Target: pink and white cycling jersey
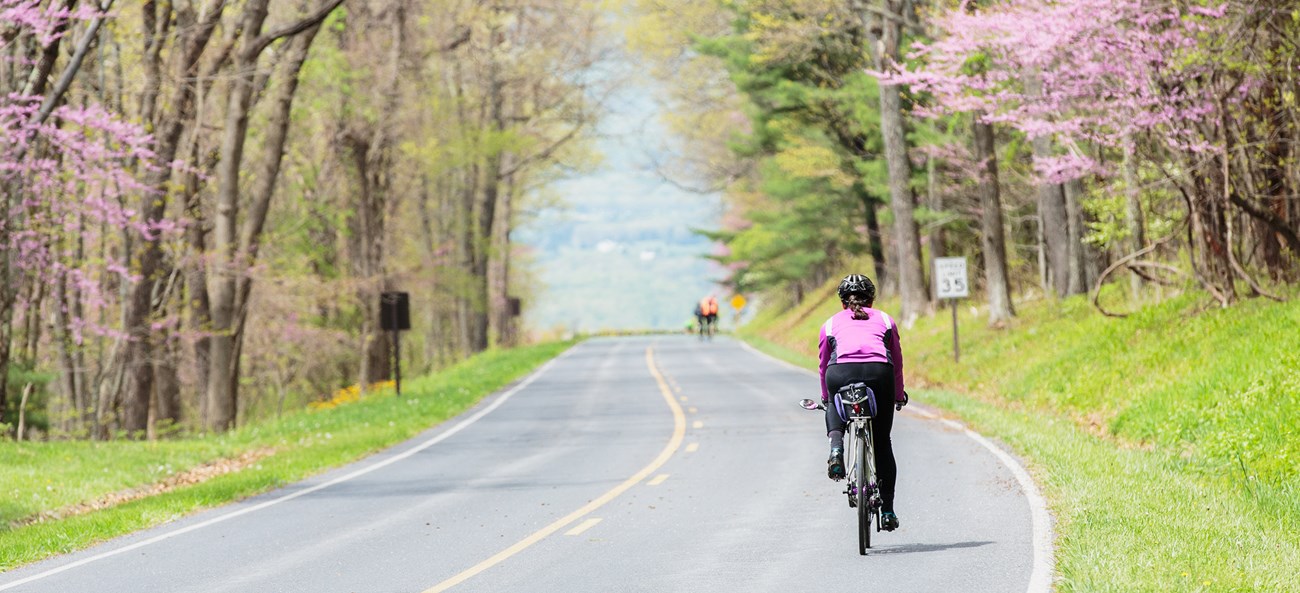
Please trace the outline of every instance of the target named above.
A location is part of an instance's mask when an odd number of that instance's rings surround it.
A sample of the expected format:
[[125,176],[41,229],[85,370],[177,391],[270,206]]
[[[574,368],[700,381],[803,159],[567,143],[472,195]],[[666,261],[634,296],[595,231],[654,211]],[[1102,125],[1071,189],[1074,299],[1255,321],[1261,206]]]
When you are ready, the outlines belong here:
[[825,383],[826,369],[830,364],[880,362],[892,364],[894,376],[895,401],[902,402],[904,397],[903,361],[897,326],[889,315],[874,308],[863,308],[869,314],[866,320],[854,320],[852,309],[846,309],[832,316],[822,325],[819,337],[820,362],[819,366],[823,401],[830,397]]

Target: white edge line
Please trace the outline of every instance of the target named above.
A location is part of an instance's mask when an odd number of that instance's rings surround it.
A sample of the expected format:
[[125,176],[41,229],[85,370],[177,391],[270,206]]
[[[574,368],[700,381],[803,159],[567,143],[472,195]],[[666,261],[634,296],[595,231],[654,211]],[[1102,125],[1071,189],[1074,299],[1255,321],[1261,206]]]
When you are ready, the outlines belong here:
[[985,437],[957,423],[953,422],[968,436],[989,450],[1011,470],[1024,492],[1030,506],[1033,528],[1034,560],[1027,593],[1046,593],[1050,591],[1052,567],[1054,561],[1053,554],[1051,522],[1045,500],[1029,474],[1020,462]]
[[312,487],[241,509],[198,523],[70,563],[15,581],[0,585],[0,592],[75,568],[156,543],[291,500],[355,478],[400,461],[443,441],[467,427],[501,406],[512,396],[525,388],[547,371],[557,361],[574,351],[574,346],[569,349],[539,367],[521,382],[501,395],[492,403],[445,431],[408,450],[368,466]]
[[[1052,572],[1054,561],[1053,538],[1050,515],[1044,498],[1026,468],[1014,457],[1010,455],[986,438],[958,422],[942,418],[936,414],[922,409],[916,409],[911,412],[926,419],[938,420],[961,431],[994,454],[1013,474],[1024,492],[1030,507],[1033,532],[1034,561],[1026,593],[1050,593]],[[818,375],[810,370],[785,361],[763,352],[743,341],[738,341],[745,349],[792,369],[813,375]]]

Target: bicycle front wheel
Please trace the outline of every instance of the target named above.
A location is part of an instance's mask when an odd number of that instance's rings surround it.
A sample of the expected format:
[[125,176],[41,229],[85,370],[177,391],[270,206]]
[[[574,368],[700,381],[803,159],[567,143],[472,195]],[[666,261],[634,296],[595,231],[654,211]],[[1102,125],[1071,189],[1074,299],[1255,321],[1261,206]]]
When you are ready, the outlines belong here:
[[856,476],[856,505],[858,513],[858,523],[859,549],[860,555],[865,555],[871,544],[872,515],[870,506],[868,465],[866,457],[867,447],[866,441],[858,438],[855,478]]

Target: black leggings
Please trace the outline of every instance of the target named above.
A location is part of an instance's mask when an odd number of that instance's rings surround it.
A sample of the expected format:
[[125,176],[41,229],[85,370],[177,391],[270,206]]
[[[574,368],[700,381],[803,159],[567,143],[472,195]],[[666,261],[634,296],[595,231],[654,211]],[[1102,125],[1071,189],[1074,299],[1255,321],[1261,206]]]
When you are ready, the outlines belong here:
[[874,392],[877,414],[872,418],[873,442],[878,477],[881,487],[883,511],[893,512],[897,468],[892,449],[890,434],[894,412],[894,376],[892,366],[886,363],[849,363],[828,365],[825,376],[826,387],[833,398],[826,410],[826,432],[845,431],[846,424],[835,409],[833,402],[834,393],[845,385],[856,382],[866,383]]

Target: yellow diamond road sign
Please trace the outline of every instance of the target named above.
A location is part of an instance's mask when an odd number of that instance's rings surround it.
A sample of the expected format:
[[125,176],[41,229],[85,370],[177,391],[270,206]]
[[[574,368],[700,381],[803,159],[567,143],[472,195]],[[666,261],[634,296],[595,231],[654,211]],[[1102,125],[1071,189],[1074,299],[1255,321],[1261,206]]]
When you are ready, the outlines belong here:
[[738,311],[744,307],[746,303],[746,299],[741,295],[737,294],[731,299],[730,303],[733,308]]

